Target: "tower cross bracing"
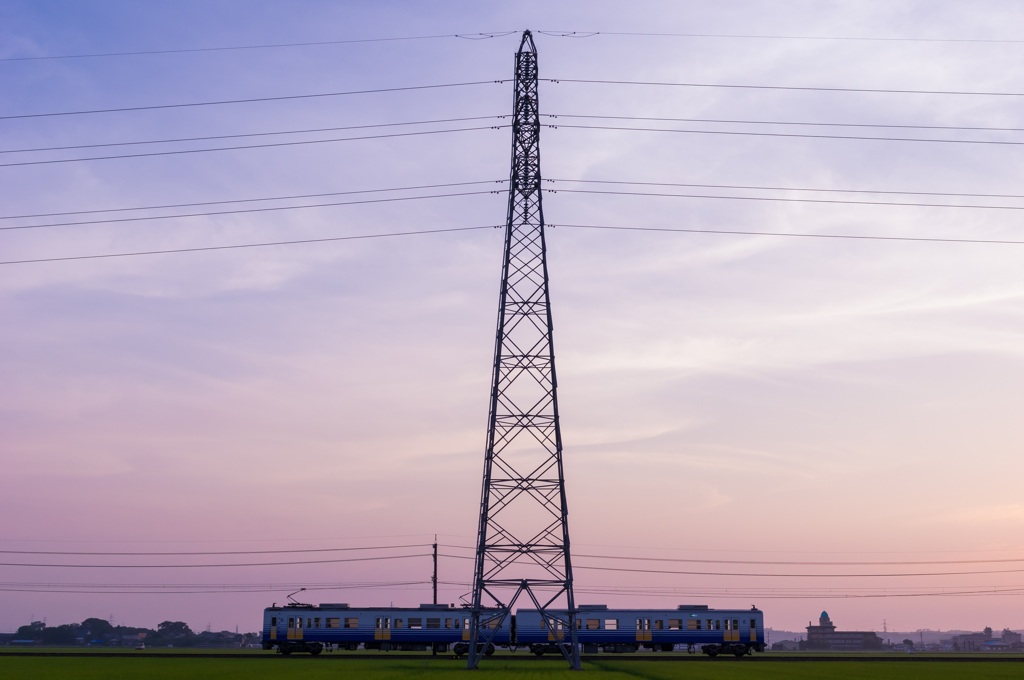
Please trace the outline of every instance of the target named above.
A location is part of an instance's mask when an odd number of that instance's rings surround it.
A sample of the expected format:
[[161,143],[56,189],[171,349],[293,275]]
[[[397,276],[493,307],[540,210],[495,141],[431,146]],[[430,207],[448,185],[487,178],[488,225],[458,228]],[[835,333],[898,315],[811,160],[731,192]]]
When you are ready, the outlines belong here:
[[472,597],[469,669],[477,666],[498,629],[509,626],[514,603],[539,611],[550,642],[556,644],[574,670],[580,667],[563,467],[541,186],[537,51],[530,31],[524,32],[516,57],[512,154],[505,241]]

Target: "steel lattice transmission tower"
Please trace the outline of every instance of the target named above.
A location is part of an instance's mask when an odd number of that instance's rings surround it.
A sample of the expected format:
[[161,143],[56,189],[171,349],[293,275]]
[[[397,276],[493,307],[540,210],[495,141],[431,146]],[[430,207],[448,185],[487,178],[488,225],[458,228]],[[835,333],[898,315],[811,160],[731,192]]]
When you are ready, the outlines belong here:
[[504,252],[472,599],[469,668],[475,668],[499,626],[509,627],[513,604],[525,594],[521,607],[531,605],[541,612],[549,641],[569,643],[559,646],[573,669],[580,668],[559,421],[540,172],[537,51],[530,31],[525,31],[516,58],[512,158]]

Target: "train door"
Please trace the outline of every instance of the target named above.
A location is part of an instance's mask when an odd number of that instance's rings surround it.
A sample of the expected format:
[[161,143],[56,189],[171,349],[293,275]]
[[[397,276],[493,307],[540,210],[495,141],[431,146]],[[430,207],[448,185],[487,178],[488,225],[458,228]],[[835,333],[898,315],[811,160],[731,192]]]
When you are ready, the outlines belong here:
[[289,616],[287,619],[287,628],[286,639],[291,640],[303,640],[303,620],[301,616]]
[[757,642],[757,622],[756,618],[750,618],[750,627],[749,632],[750,642]]
[[375,620],[375,635],[374,639],[379,641],[391,639],[391,621],[390,617],[377,617]]
[[649,642],[652,640],[651,625],[651,619],[647,618],[636,618],[636,642]]

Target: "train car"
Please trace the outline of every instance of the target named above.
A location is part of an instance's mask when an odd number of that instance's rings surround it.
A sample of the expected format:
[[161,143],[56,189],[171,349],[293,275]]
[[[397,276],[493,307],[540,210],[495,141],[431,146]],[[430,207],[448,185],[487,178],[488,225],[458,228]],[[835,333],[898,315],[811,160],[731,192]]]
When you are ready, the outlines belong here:
[[[383,650],[417,650],[452,651],[459,657],[469,652],[471,613],[465,608],[427,604],[414,608],[357,608],[341,603],[308,604],[290,603],[281,607],[273,606],[264,610],[262,645],[264,649],[276,649],[281,653],[306,652],[316,655],[329,648]],[[605,605],[582,605],[577,614],[577,638],[584,651],[631,652],[644,648],[660,651],[673,651],[679,644],[692,652],[698,649],[711,656],[729,653],[740,656],[765,649],[763,612],[753,607],[748,610],[712,609],[705,605],[681,605],[675,609],[610,609]],[[538,610],[520,609],[506,620],[491,619],[497,629],[484,653],[491,654],[495,647],[527,648],[535,654],[556,653],[570,638],[568,631],[558,627],[552,630],[545,626]],[[565,611],[553,610],[555,614],[568,618]]]
[[[605,605],[584,605],[579,608],[576,621],[578,642],[588,649],[615,652],[634,651],[644,648],[660,651],[672,651],[678,645],[685,645],[690,652],[698,648],[710,656],[726,653],[742,656],[755,651],[765,651],[763,612],[753,607],[748,610],[733,610],[711,609],[705,605],[681,605],[675,609],[610,609]],[[558,651],[557,646],[569,639],[568,631],[546,628],[538,611],[519,609],[515,616],[515,642],[539,655]],[[556,611],[557,615],[565,615],[565,611]]]
[[[275,649],[286,655],[295,652],[307,652],[316,656],[326,649],[355,649],[362,645],[365,649],[390,650],[426,650],[447,651],[453,643],[469,640],[470,630],[469,612],[444,605],[423,604],[416,608],[357,608],[341,603],[323,603],[319,605],[290,603],[281,607],[275,606],[264,609],[262,644],[264,649]],[[511,621],[501,624],[493,643],[505,647],[510,643]],[[493,646],[486,651],[493,653]]]

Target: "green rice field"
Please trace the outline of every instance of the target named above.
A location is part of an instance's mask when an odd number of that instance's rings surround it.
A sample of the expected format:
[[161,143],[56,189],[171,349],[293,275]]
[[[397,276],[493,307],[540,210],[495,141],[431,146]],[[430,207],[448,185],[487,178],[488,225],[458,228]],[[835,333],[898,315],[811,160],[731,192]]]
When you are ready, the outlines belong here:
[[465,661],[442,657],[435,659],[373,659],[293,657],[287,658],[248,654],[227,657],[129,655],[64,657],[17,654],[0,657],[0,677],[39,680],[134,680],[140,678],[151,680],[217,679],[222,680],[278,680],[297,677],[307,680],[350,678],[373,680],[472,678],[500,680],[549,680],[591,678],[603,680],[661,680],[698,678],[702,680],[761,679],[918,679],[941,680],[1024,678],[1024,658],[1015,662],[946,660],[889,661],[885,660],[821,661],[742,659],[697,659],[678,661],[629,660],[613,659],[584,662],[583,674],[568,670],[561,660],[509,659],[486,659],[475,672],[465,671]]

